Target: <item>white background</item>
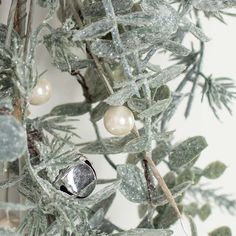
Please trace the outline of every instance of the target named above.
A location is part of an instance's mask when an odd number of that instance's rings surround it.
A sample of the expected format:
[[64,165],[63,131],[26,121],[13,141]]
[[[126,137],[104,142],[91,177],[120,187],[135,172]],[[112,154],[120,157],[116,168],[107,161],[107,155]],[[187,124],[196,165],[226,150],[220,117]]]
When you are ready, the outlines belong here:
[[[179,109],[175,117],[171,123],[170,129],[176,129],[176,140],[181,141],[188,137],[196,135],[201,135],[205,136],[209,146],[203,153],[196,165],[203,168],[209,163],[215,160],[222,160],[228,167],[224,175],[219,179],[211,182],[214,187],[220,187],[224,193],[231,193],[236,197],[236,188],[235,184],[236,174],[236,116],[230,116],[225,112],[221,112],[221,122],[215,119],[206,102],[200,104],[201,94],[199,90],[197,98],[194,102],[194,106],[190,118],[184,119],[183,114],[186,103]],[[203,71],[208,75],[212,74],[216,77],[223,76],[231,77],[236,79],[235,53],[236,49],[236,18],[227,18],[228,26],[222,24],[215,20],[204,20],[204,30],[212,40],[206,46],[206,51],[204,60]],[[46,69],[49,71],[43,76],[52,82],[53,91],[53,95],[50,101],[44,105],[30,108],[32,116],[38,116],[49,112],[52,107],[61,103],[82,101],[83,98],[80,86],[73,78],[66,73],[62,73],[50,65],[51,61],[45,49],[41,48],[37,53],[37,59],[39,72]],[[137,216],[136,205],[128,202],[120,194],[107,216],[115,223],[121,227],[128,229],[136,226],[139,220]],[[233,235],[236,235],[236,225],[235,216],[231,216],[226,213],[221,211],[216,208],[211,216],[203,223],[199,220],[197,220],[199,235],[203,236],[216,227],[223,225],[227,225],[231,227],[233,231]],[[98,176],[102,178],[115,177],[115,173],[104,160],[103,156],[88,156],[98,173]],[[87,116],[83,116],[77,124],[78,129],[78,133],[81,137],[81,142],[85,142],[96,138]],[[0,21],[5,23],[10,1],[4,0],[0,8]],[[44,13],[38,11],[34,17],[34,25],[38,24],[42,21]],[[123,155],[117,155],[112,158],[117,163],[123,163],[125,159]],[[184,235],[178,223],[175,227],[175,236],[180,236]],[[154,57],[153,62],[160,63],[160,58]],[[108,135],[105,131],[102,125],[100,125],[104,136]],[[234,102],[233,107],[234,114],[236,110]]]

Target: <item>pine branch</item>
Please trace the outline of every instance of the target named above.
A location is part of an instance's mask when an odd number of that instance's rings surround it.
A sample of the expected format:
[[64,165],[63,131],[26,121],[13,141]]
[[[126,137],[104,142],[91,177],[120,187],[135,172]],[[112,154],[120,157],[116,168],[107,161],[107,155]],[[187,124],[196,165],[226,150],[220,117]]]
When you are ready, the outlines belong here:
[[231,195],[227,194],[223,194],[219,193],[219,189],[212,188],[202,185],[199,186],[195,186],[194,188],[190,188],[187,193],[189,194],[197,200],[199,200],[199,197],[204,201],[211,203],[214,202],[218,207],[227,211],[231,214],[234,215],[236,214],[236,200],[232,199]]

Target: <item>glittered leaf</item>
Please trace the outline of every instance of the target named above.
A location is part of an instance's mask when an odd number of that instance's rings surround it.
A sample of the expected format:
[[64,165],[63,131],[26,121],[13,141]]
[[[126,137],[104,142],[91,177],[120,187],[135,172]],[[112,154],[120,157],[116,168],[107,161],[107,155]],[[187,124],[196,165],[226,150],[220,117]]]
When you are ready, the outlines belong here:
[[55,107],[51,110],[50,114],[54,116],[79,116],[84,114],[88,112],[91,105],[85,102],[80,102],[82,103],[70,103],[59,105]]
[[185,68],[185,66],[183,65],[173,65],[175,66],[171,66],[164,69],[154,78],[150,80],[149,81],[150,86],[151,88],[155,88],[166,83],[175,78],[182,73]]
[[90,154],[117,154],[123,152],[124,145],[129,141],[125,139],[127,138],[111,137],[113,138],[104,139],[100,141],[98,141],[92,142],[87,145],[81,149],[79,150],[83,153]]
[[146,136],[143,136],[136,138],[130,141],[125,145],[123,150],[125,151],[123,152],[132,153],[139,153],[145,150],[146,147],[148,142],[148,138]]
[[9,115],[3,116],[4,115],[0,116],[0,145],[1,149],[0,150],[0,160],[3,161],[13,161],[21,157],[24,153],[26,149],[27,144],[26,139],[26,133],[24,129],[18,121],[12,116],[7,116]]
[[217,11],[221,10],[225,8],[229,8],[235,6],[236,6],[236,4],[235,0],[202,0],[193,0],[192,3],[194,7],[200,10],[207,11]]
[[[174,198],[175,198],[182,195],[192,184],[191,182],[186,182],[181,184],[180,184],[170,189],[171,192]],[[162,206],[168,203],[168,201],[165,195],[163,193],[162,195],[158,195],[155,199],[153,198],[152,200],[154,205],[158,206]]]
[[171,52],[176,55],[187,56],[190,52],[190,50],[180,44],[170,40],[166,40],[162,45],[163,48]]
[[91,120],[94,122],[96,122],[102,119],[105,113],[110,106],[106,103],[104,102],[99,103],[92,111],[91,114]]
[[[10,48],[12,53],[15,54],[16,54],[20,51],[22,42],[19,35],[18,34],[14,29],[11,34],[11,41]],[[7,25],[1,24],[0,25],[0,47],[2,47],[5,43],[7,31]]]
[[111,235],[118,236],[145,236],[143,235],[148,236],[169,236],[173,234],[174,233],[170,230],[166,229],[143,229],[139,228],[141,229],[136,229],[120,233],[114,234]]
[[119,186],[121,183],[121,181],[117,181],[105,187],[93,194],[87,197],[87,198],[82,199],[81,198],[79,203],[82,205],[84,204],[89,205],[93,205],[105,200],[106,199],[110,197],[110,196],[116,192],[119,187]]
[[117,168],[117,172],[118,176],[121,180],[121,184],[119,189],[122,194],[130,201],[138,203],[145,203],[147,200],[147,187],[144,175],[138,167],[134,165],[128,164],[126,165],[119,165]]
[[[159,213],[157,217],[154,218],[154,224],[155,228],[168,228],[175,223],[178,219],[178,217],[174,209],[170,206],[166,206],[166,207],[163,212]],[[178,209],[182,212],[183,206],[182,205],[178,205]]]
[[185,19],[183,20],[183,24],[184,24],[182,28],[183,28],[183,30],[191,32],[194,36],[203,42],[208,42],[210,40],[204,33],[201,28],[200,28],[196,26],[187,19]]
[[143,121],[143,119],[157,115],[165,110],[169,104],[171,100],[169,99],[164,99],[166,100],[162,100],[158,101],[151,106],[147,109],[142,112],[138,115],[140,119],[142,119]]
[[170,155],[169,158],[169,163],[172,168],[179,168],[187,165],[195,160],[199,155],[207,146],[207,144],[205,138],[201,136],[196,136],[186,140],[178,145],[172,150]]
[[128,86],[126,87],[121,89],[108,97],[105,101],[108,104],[112,106],[120,106],[124,104],[128,99],[136,93],[136,92],[133,86]]
[[88,92],[90,95],[90,99],[92,103],[100,101],[104,99],[108,96],[108,93],[104,84],[96,68],[92,66],[90,66],[86,71],[84,77],[86,81],[86,84],[88,88]]
[[206,203],[207,204],[205,204],[199,209],[198,214],[201,220],[204,221],[210,216],[211,212],[211,207],[210,205]]
[[131,110],[139,113],[145,110],[146,108],[147,110],[148,104],[149,104],[147,99],[143,98],[132,98],[130,99],[129,99],[127,103],[129,107]]
[[139,26],[137,27],[146,26],[152,24],[152,20],[151,22],[152,17],[151,16],[146,14],[142,12],[132,12],[132,13],[124,15],[121,15],[117,17],[117,22],[126,26],[128,25],[131,26]]
[[224,172],[226,169],[226,165],[223,163],[219,161],[217,161],[210,163],[203,171],[203,176],[204,176],[209,179],[216,179],[220,177]]
[[106,19],[106,18],[101,20],[84,27],[84,28],[73,32],[73,41],[78,41],[89,40],[106,35],[112,28],[114,25],[114,21],[113,23],[110,19]]
[[91,228],[91,229],[95,229],[100,227],[102,224],[105,214],[103,209],[101,207],[89,220],[89,224]]
[[161,141],[157,143],[157,146],[153,149],[152,154],[152,158],[156,165],[157,165],[166,157],[170,150],[169,151],[169,146],[167,145],[165,141]]
[[[93,1],[87,0],[85,1],[84,2],[84,13],[86,17],[100,17],[105,16],[105,10],[102,1]],[[112,3],[115,13],[121,13],[129,11],[132,7],[134,3],[133,4],[133,0],[122,0],[116,1],[118,0],[112,0]]]
[[223,227],[220,227],[214,230],[207,235],[211,236],[232,236],[232,232],[230,228],[226,226],[221,226]]

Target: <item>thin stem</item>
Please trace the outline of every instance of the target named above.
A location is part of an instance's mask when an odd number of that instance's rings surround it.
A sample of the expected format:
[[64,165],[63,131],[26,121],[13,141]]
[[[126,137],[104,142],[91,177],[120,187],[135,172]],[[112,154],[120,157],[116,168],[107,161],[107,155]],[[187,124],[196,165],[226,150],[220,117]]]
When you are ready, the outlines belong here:
[[26,19],[27,14],[26,10],[26,6],[27,0],[18,0],[17,7],[16,15],[15,16],[14,27],[15,29],[19,34],[22,39],[25,37],[25,33]]
[[27,26],[27,30],[25,42],[24,49],[24,59],[26,60],[28,53],[29,45],[29,41],[31,36],[32,28],[32,21],[34,13],[34,8],[35,2],[34,0],[30,0],[30,3],[29,12]]
[[17,2],[17,0],[12,0],[9,12],[7,23],[7,31],[5,43],[5,47],[8,48],[10,47],[11,41],[11,36],[13,29],[14,18],[16,10]]
[[188,117],[189,116],[192,105],[194,98],[195,92],[198,82],[200,69],[201,69],[202,60],[204,53],[204,44],[205,43],[201,42],[201,47],[199,61],[198,65],[196,69],[197,69],[196,75],[194,79],[191,91],[187,105],[185,113],[185,117]]

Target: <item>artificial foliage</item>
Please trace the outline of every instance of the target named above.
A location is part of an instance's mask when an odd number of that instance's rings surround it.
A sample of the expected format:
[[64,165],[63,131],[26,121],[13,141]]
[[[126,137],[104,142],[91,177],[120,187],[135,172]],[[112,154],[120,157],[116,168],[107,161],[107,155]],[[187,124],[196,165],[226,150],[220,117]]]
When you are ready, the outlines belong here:
[[[225,77],[218,78],[205,74],[201,67],[204,62],[204,51],[210,38],[203,32],[202,18],[214,18],[225,24],[224,16],[234,16],[234,12],[227,9],[236,6],[235,0],[108,0],[12,0],[6,25],[0,23],[0,152],[1,172],[6,178],[0,184],[0,188],[6,200],[0,203],[0,208],[9,218],[9,211],[20,212],[20,221],[17,227],[4,227],[0,229],[0,235],[60,235],[67,236],[71,235],[162,236],[174,235],[173,226],[184,218],[188,219],[191,232],[187,232],[184,225],[182,235],[198,236],[198,227],[195,223],[196,216],[207,223],[207,218],[214,213],[213,207],[217,206],[235,215],[236,202],[230,195],[224,194],[213,187],[201,185],[201,178],[216,179],[222,175],[226,168],[225,164],[219,161],[211,163],[203,169],[199,168],[196,163],[207,146],[207,142],[204,137],[196,135],[178,143],[173,142],[174,131],[168,129],[168,124],[182,101],[188,101],[184,116],[189,117],[195,99],[207,101],[216,118],[220,118],[219,110],[224,109],[231,113],[231,105],[235,96],[235,87],[233,79]],[[84,100],[60,105],[52,109],[50,113],[33,119],[29,118],[29,106],[31,94],[39,79],[47,77],[47,73],[39,72],[35,60],[36,48],[41,45],[45,47],[53,65],[79,83],[83,91]],[[98,179],[96,184],[101,187],[86,198],[77,198],[64,192],[56,186],[55,181],[64,168],[74,165],[81,154],[86,155],[95,154],[105,158],[112,168],[117,171],[117,179]],[[141,126],[135,126],[129,135],[105,138],[100,134],[97,122],[101,120],[110,106],[125,106],[130,109]],[[125,230],[111,222],[106,215],[118,191],[132,204],[138,203],[140,222],[135,229]],[[86,143],[81,141],[73,122],[84,114],[88,114],[95,131],[97,139]],[[162,68],[150,60],[156,53],[168,56],[171,66]],[[32,28],[35,12],[40,8],[45,8],[49,14],[36,28]],[[208,236],[229,236],[233,234],[228,226],[220,226],[210,232]],[[7,202],[9,188],[16,188],[21,197],[18,204]],[[123,164],[118,165],[109,157],[114,154],[123,154]],[[166,165],[168,171],[163,177],[159,171],[160,163]],[[167,84],[178,77],[177,88],[170,89]],[[51,18],[57,18],[60,23],[57,28],[52,28]],[[202,91],[202,98],[196,95],[197,90]],[[189,34],[195,38],[192,43]]]

